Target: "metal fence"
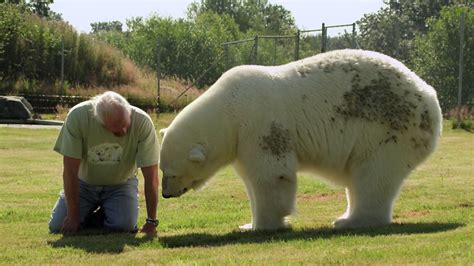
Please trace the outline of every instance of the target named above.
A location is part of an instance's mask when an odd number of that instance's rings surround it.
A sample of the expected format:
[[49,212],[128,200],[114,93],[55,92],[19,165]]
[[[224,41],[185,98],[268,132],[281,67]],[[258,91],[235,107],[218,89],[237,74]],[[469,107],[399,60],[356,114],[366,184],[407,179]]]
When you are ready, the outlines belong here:
[[[287,63],[330,50],[346,48],[359,48],[356,39],[356,23],[326,26],[323,22],[321,29],[305,30],[299,30],[293,35],[256,35],[252,38],[227,42],[222,44],[224,48],[223,59],[219,57],[216,62],[212,63],[210,68],[215,67],[218,61],[224,60],[226,69],[245,64],[264,65],[278,65]],[[346,28],[351,27],[351,33],[345,32],[343,36],[348,40],[346,42],[335,45],[331,42],[332,38],[328,36],[328,30],[338,28]],[[157,111],[165,109],[161,104],[160,97],[160,82],[161,72],[158,66],[157,73],[158,80],[157,85],[158,89],[157,94]],[[173,100],[167,108],[173,108],[173,103],[177,102],[194,84],[191,84],[179,95]],[[158,65],[160,67],[160,55],[157,55]],[[198,79],[193,82],[198,83]],[[204,75],[209,69],[202,74]]]
[[[251,38],[223,43],[224,49],[224,58],[227,69],[237,65],[246,64],[275,65],[287,63],[305,57],[330,50],[345,48],[359,48],[356,39],[356,23],[348,24],[326,26],[323,22],[321,29],[305,30],[298,30],[295,35],[256,35]],[[331,37],[328,36],[328,29],[343,28],[345,27],[351,27],[351,33],[346,32],[342,36],[348,40],[346,44],[331,45]]]

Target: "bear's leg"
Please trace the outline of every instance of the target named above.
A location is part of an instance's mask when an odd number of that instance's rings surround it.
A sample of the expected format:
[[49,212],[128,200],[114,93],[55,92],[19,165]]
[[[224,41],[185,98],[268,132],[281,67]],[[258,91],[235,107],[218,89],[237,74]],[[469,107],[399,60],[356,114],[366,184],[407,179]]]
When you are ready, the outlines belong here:
[[353,194],[350,194],[350,192],[348,188],[346,188],[346,193],[347,207],[345,213],[338,218],[338,220],[343,219],[347,219],[350,215],[352,208],[351,202],[354,201],[350,199],[350,196]]
[[396,167],[396,163],[393,162],[389,163],[377,160],[377,162],[368,163],[353,174],[351,183],[346,189],[348,204],[346,212],[334,222],[335,228],[354,228],[378,226],[391,224],[393,204],[405,177],[409,174],[408,170],[401,167]]
[[[249,182],[249,178],[245,178],[243,174],[241,173],[238,174],[242,177],[243,177],[244,183],[246,187],[247,193],[249,198],[252,211],[252,212],[253,217],[255,212],[256,214],[255,205],[255,195],[252,184]],[[252,223],[248,223],[238,227],[241,229],[248,230],[252,230]]]
[[252,223],[241,226],[240,229],[267,230],[274,230],[287,227],[285,217],[291,214],[294,209],[297,186],[296,171],[296,167],[287,167],[294,164],[289,160],[284,163],[282,159],[272,163],[267,160],[261,163],[255,162],[250,163],[238,171],[241,176],[244,180],[251,203],[252,211]]
[[252,185],[255,193],[253,206],[254,204],[255,206],[253,214],[252,229],[257,230],[273,230],[287,227],[285,221],[285,217],[289,215],[293,212],[294,208],[296,193],[296,174],[294,175],[274,175],[255,179]]

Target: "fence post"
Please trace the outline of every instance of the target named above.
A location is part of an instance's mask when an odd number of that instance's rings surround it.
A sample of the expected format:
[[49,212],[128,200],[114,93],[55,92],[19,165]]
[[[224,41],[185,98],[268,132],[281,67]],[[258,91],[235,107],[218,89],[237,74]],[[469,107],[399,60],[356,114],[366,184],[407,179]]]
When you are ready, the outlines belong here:
[[278,39],[274,38],[273,57],[273,65],[276,65],[276,56],[277,50],[276,52],[277,48],[277,40]]
[[458,116],[457,121],[457,127],[460,127],[461,122],[461,113],[462,99],[463,67],[463,61],[464,39],[464,23],[465,16],[464,12],[461,12],[460,25],[460,41],[459,62],[459,70],[458,83],[458,87],[457,112]]
[[462,98],[463,68],[463,60],[464,40],[465,15],[463,11],[461,14],[460,29],[460,42],[459,63],[459,67],[458,88],[458,106],[459,108],[462,104]]
[[224,49],[225,65],[227,71],[229,68],[229,46],[228,44],[224,44]]
[[356,43],[356,23],[353,23],[352,26],[352,35],[353,47],[354,49],[357,48]]
[[64,89],[64,36],[62,36],[61,43],[61,91],[65,90]]
[[160,113],[161,102],[160,101],[160,87],[161,71],[161,67],[160,48],[159,37],[157,37],[156,47],[156,51],[157,69],[157,96],[156,101],[157,99],[156,113],[158,117]]
[[252,61],[253,61],[252,63],[256,65],[258,60],[258,35],[255,35],[254,42],[254,55]]
[[300,40],[300,30],[298,29],[296,34],[295,37],[295,50],[294,59],[295,61],[299,60],[299,56]]
[[324,53],[326,50],[326,32],[327,30],[325,26],[325,23],[322,23],[322,36],[321,43],[322,41],[321,53]]

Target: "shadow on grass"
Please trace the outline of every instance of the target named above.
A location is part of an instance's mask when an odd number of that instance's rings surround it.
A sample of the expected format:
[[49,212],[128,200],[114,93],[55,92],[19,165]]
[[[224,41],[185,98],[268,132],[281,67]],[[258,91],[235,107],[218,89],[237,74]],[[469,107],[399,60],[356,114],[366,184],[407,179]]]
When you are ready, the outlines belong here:
[[368,229],[346,230],[336,230],[332,228],[302,229],[295,230],[291,229],[270,232],[260,231],[255,232],[239,231],[223,234],[194,233],[181,235],[159,237],[156,241],[152,238],[129,233],[114,233],[106,234],[94,232],[85,232],[75,235],[63,235],[59,240],[48,241],[49,245],[55,248],[72,248],[81,249],[87,252],[94,253],[119,253],[123,252],[126,246],[140,246],[149,244],[158,248],[201,247],[205,247],[220,246],[234,244],[259,243],[298,240],[328,239],[343,236],[373,236],[388,235],[421,234],[441,232],[457,229],[465,224],[457,223],[408,223],[406,224],[395,224],[384,227]]
[[149,242],[154,242],[153,238],[143,235],[139,236],[138,234],[128,233],[105,233],[94,231],[85,231],[85,232],[73,235],[62,235],[61,239],[48,241],[47,243],[54,248],[70,248],[81,249],[87,252],[96,253],[119,253],[123,252],[126,246],[140,246]]
[[392,235],[415,234],[420,234],[442,232],[456,229],[465,225],[458,223],[410,223],[406,224],[395,224],[388,226],[378,228],[350,230],[338,230],[331,228],[305,229],[295,230],[290,229],[271,232],[266,232],[262,231],[252,232],[235,231],[227,234],[217,235],[202,233],[194,233],[182,235],[160,237],[159,240],[164,248],[171,248],[205,246],[219,246],[231,244],[261,243],[266,242],[301,240],[326,239],[343,236],[369,236]]

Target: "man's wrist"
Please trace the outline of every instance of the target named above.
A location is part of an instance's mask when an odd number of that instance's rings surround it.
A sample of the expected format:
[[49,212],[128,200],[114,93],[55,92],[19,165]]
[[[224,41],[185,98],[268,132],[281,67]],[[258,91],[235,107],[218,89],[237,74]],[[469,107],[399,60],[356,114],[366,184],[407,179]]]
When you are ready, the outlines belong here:
[[68,209],[66,216],[70,219],[79,219],[80,217],[79,211],[78,210],[76,211],[73,210],[69,211]]
[[146,218],[146,222],[147,224],[151,224],[155,226],[156,228],[159,224],[159,220],[157,219],[150,218]]

